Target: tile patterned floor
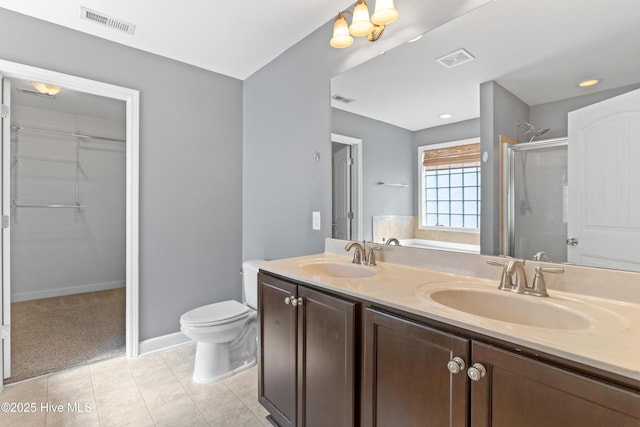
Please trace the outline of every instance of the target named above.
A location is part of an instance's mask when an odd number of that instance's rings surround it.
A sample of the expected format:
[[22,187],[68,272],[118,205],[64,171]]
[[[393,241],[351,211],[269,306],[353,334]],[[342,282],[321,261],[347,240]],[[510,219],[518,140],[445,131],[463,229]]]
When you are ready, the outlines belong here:
[[[0,395],[0,426],[9,426],[219,426],[272,426],[265,418],[268,414],[257,402],[257,367],[217,383],[204,385],[194,383],[191,378],[196,344],[192,343],[132,360],[122,357],[7,386]],[[19,409],[20,413],[6,412]]]

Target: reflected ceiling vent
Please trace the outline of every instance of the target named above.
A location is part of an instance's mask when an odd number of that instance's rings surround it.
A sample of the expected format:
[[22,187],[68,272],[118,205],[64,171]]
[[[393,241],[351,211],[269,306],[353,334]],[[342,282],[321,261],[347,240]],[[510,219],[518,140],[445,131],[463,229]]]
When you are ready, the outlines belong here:
[[332,96],[332,99],[346,104],[350,103],[355,101],[355,99],[352,99],[344,97],[338,94]]
[[455,51],[436,59],[438,63],[442,65],[447,68],[452,68],[474,60],[476,58],[464,49],[460,49]]
[[82,6],[81,7],[81,18],[87,20],[92,21],[115,30],[123,32],[131,35],[135,32],[136,25],[127,22],[87,8]]

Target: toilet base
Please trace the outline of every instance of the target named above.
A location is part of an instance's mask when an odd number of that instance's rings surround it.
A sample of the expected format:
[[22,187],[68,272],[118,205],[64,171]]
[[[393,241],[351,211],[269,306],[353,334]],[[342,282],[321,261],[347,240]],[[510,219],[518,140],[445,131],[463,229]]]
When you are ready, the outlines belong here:
[[227,378],[252,367],[256,365],[256,357],[252,357],[251,359],[239,362],[230,361],[229,344],[224,344],[198,342],[197,344],[195,357],[193,379],[194,383],[205,384],[216,382]]

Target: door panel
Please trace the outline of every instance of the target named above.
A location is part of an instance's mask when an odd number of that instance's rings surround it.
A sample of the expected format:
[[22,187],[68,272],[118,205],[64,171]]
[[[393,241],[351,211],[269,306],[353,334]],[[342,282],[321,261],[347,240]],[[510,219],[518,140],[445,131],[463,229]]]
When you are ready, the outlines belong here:
[[319,426],[346,427],[355,425],[355,410],[356,404],[354,356],[356,351],[355,344],[355,303],[338,298],[303,287],[298,287],[298,295],[304,303],[298,307],[298,362],[299,368],[298,393],[300,425],[307,427]]
[[640,245],[640,184],[640,169],[637,164],[640,154],[640,90],[636,90],[569,113],[569,213],[568,238],[577,238],[577,245],[568,247],[568,262],[582,265],[640,271],[640,253],[637,249]]
[[[8,220],[10,213],[10,109],[4,108],[6,112],[2,118],[2,125],[0,145],[1,149],[0,175],[1,201],[1,214],[4,219],[3,223],[0,250],[0,256],[2,264],[1,280],[2,284],[2,304],[0,304],[0,317],[5,337],[2,341],[2,348],[0,352],[0,365],[3,371],[2,379],[11,377],[10,326],[11,291],[10,286],[10,232]],[[0,75],[0,98],[3,106],[10,107],[10,81]],[[0,389],[2,389],[2,381],[0,381]]]
[[260,273],[258,278],[260,331],[259,401],[270,413],[280,426],[296,426],[296,309],[283,301],[288,297],[296,296],[296,286],[292,284],[271,277],[266,278]]
[[351,169],[350,163],[351,153],[351,147],[343,144],[342,148],[333,154],[333,237],[337,239],[348,240],[352,239],[352,222],[351,218],[352,206]]
[[468,362],[469,345],[468,340],[435,330],[423,325],[371,309],[365,309],[365,337],[363,407],[363,424],[369,426],[438,426],[466,427],[468,418],[468,381],[464,369],[455,375],[449,372],[447,364],[454,357],[459,357]]
[[621,427],[640,427],[640,395],[563,370],[558,368],[480,343],[474,342],[472,348],[472,362],[482,364],[487,370],[486,376],[478,381],[472,383],[471,425],[475,427],[541,427],[564,427],[569,426],[592,427],[612,426]]

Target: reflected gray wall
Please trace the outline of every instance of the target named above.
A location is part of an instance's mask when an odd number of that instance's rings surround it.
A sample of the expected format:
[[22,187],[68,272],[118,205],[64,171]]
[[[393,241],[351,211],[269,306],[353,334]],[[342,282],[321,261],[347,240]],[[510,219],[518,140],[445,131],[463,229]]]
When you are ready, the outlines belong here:
[[528,121],[537,128],[549,127],[550,131],[542,136],[543,139],[548,139],[568,136],[568,123],[567,116],[568,112],[575,110],[630,91],[640,87],[640,83],[638,84],[630,85],[595,93],[586,94],[581,96],[530,107],[529,117]]
[[[416,155],[412,141],[413,132],[405,129],[338,109],[332,108],[332,132],[356,138],[362,139],[362,144],[363,234],[363,239],[372,240],[372,215],[413,215],[415,211],[415,180],[413,172],[416,168],[409,167],[417,162]],[[408,188],[377,185],[382,182],[409,184]]]
[[[242,82],[238,80],[9,11],[0,8],[0,58],[12,61],[140,90],[140,338],[145,339],[179,331],[179,316],[188,309],[210,302],[240,297],[242,187]],[[327,116],[330,109],[325,105]]]
[[529,116],[529,106],[494,81],[481,83],[480,90],[481,152],[488,154],[487,161],[482,163],[481,170],[481,241],[481,254],[496,255],[500,252],[500,193],[499,189],[500,179],[499,174],[500,166],[499,135],[515,135],[516,122],[527,121]]

